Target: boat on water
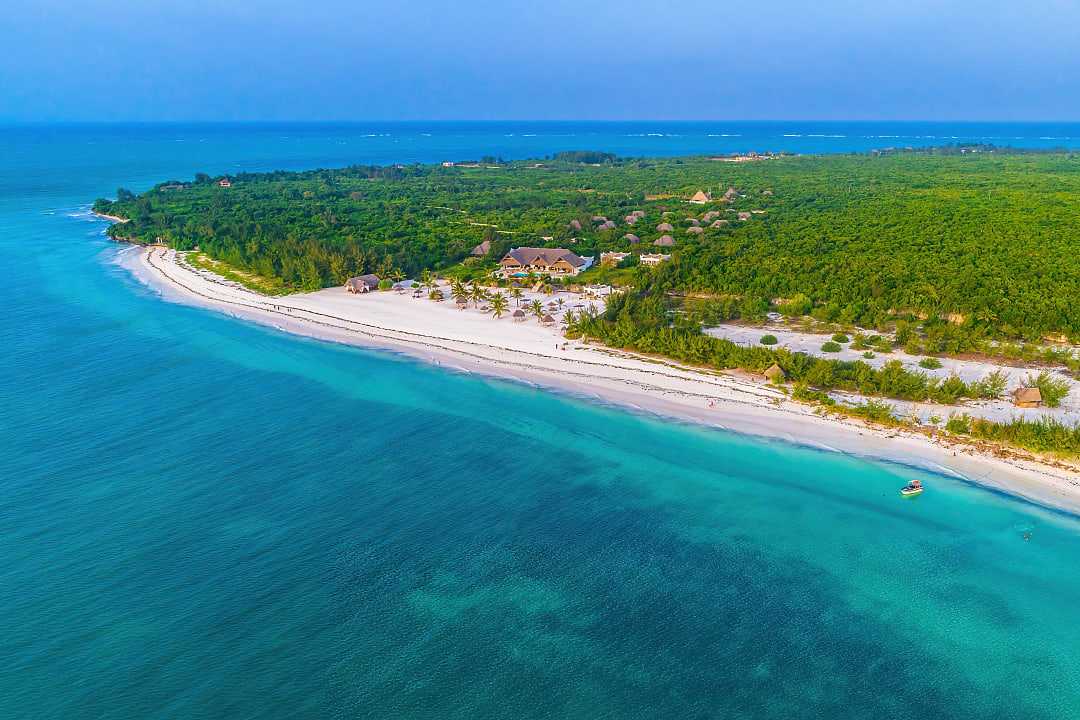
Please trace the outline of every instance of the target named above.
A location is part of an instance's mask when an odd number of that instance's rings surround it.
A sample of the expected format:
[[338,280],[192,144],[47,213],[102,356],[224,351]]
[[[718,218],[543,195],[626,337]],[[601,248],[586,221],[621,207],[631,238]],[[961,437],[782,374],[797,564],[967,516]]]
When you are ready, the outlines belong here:
[[911,497],[919,495],[923,492],[924,488],[920,480],[912,480],[912,481],[900,490],[901,497]]

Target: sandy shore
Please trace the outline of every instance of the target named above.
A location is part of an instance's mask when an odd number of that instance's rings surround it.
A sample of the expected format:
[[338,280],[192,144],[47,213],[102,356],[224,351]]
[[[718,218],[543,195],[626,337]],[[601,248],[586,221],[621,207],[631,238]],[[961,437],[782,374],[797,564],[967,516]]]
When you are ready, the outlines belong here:
[[[297,334],[367,347],[388,348],[452,368],[523,381],[665,417],[930,469],[964,478],[1047,506],[1080,514],[1080,473],[1019,458],[1001,458],[971,447],[934,440],[919,433],[869,428],[857,420],[823,417],[762,383],[728,374],[704,372],[562,338],[557,327],[543,327],[534,317],[522,322],[506,317],[497,320],[471,306],[462,311],[451,302],[438,303],[392,292],[351,295],[338,288],[279,298],[267,298],[182,263],[173,251],[158,247],[126,250],[123,265],[169,300],[200,305]],[[585,301],[576,296],[564,295],[563,312]]]

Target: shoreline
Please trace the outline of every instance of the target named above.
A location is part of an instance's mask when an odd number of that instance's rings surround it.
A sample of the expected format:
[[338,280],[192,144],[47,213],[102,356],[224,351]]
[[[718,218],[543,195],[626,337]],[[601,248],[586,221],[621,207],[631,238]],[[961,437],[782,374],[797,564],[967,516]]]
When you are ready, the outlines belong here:
[[850,418],[823,417],[766,385],[730,375],[704,371],[562,338],[558,333],[535,324],[496,320],[446,306],[391,293],[349,296],[338,288],[276,298],[266,297],[178,263],[175,252],[159,246],[133,246],[122,255],[120,264],[166,300],[203,307],[293,334],[360,347],[388,350],[449,369],[523,383],[637,413],[874,460],[945,474],[1055,510],[1080,516],[1080,473],[1018,457],[1002,458],[968,444],[932,439],[914,431],[875,428]]

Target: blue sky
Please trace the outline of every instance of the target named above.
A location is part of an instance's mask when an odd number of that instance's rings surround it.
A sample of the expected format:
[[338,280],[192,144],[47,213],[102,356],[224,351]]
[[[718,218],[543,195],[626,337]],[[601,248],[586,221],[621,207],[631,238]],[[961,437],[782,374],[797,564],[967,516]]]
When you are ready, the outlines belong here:
[[8,0],[0,18],[0,120],[562,120],[825,119],[1080,120],[1080,0],[903,0],[758,0],[754,2],[606,0],[497,1],[243,0]]

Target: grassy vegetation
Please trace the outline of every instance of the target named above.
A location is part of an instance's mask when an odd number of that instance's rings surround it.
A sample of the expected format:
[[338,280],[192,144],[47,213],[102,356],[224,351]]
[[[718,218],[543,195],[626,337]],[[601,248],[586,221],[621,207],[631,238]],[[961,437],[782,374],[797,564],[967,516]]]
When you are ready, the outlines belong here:
[[287,287],[280,278],[272,277],[265,277],[231,267],[228,263],[210,257],[203,252],[193,251],[185,254],[184,258],[191,266],[213,272],[227,280],[236,282],[247,288],[259,293],[273,296],[286,294],[295,290]]

